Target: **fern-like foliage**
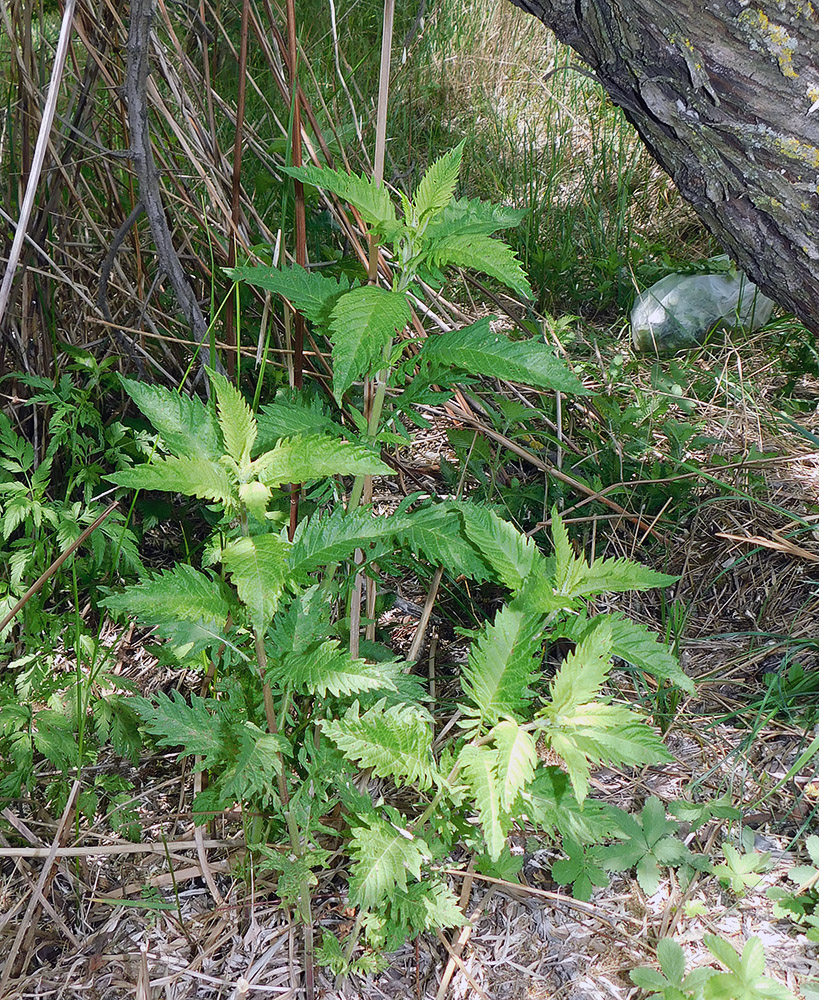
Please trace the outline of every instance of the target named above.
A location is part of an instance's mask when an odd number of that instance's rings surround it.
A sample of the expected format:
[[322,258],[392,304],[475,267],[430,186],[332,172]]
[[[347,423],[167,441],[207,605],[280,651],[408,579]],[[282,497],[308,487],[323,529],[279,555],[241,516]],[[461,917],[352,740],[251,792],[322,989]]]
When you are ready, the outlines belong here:
[[491,331],[490,318],[483,318],[468,326],[432,337],[425,341],[421,355],[431,363],[443,367],[454,367],[471,374],[489,376],[575,395],[589,395],[583,383],[554,354],[542,340],[512,341],[504,334]]
[[329,514],[317,516],[301,522],[294,537],[289,559],[291,574],[297,580],[304,580],[309,573],[321,567],[350,557],[360,547],[367,559],[375,559],[390,549],[394,530],[388,519],[374,517],[370,509],[362,507],[349,513],[339,507]]
[[501,806],[501,792],[498,771],[498,751],[490,748],[469,743],[462,748],[458,760],[463,778],[470,792],[476,806],[489,857],[493,860],[497,860],[503,851],[512,821],[512,816]]
[[496,748],[496,768],[501,809],[511,812],[520,794],[533,779],[537,760],[536,744],[532,735],[513,721],[506,719],[496,725],[490,733]]
[[607,622],[602,620],[565,660],[552,682],[550,690],[551,700],[542,713],[543,734],[547,742],[566,764],[577,799],[582,802],[588,793],[590,771],[593,764],[644,764],[672,759],[659,738],[643,719],[625,707],[600,699],[600,691],[610,669],[611,645],[611,631]]
[[335,696],[352,695],[367,691],[397,690],[395,684],[382,664],[366,662],[362,659],[352,658],[348,652],[340,648],[339,640],[327,640],[313,647],[287,655],[279,662],[271,666],[268,672],[268,679],[281,687],[290,686],[296,691],[324,697],[329,693]]
[[213,410],[198,399],[162,387],[120,377],[122,386],[143,414],[150,420],[168,450],[175,455],[183,457],[199,457],[216,461],[222,453],[220,434]]
[[354,861],[350,878],[350,898],[352,903],[366,910],[375,908],[392,898],[396,890],[404,893],[407,889],[407,876],[411,875],[417,880],[421,875],[421,867],[430,856],[429,849],[422,839],[414,837],[405,827],[388,822],[377,815],[367,815],[360,826],[355,827],[349,851]]
[[525,538],[514,526],[500,517],[489,508],[470,503],[452,502],[447,504],[447,510],[458,511],[463,519],[464,529],[467,537],[483,559],[494,572],[496,579],[514,592],[518,592],[532,576],[545,574],[544,560],[533,540]]
[[290,437],[282,439],[270,450],[251,463],[247,471],[267,486],[278,486],[284,483],[297,483],[334,475],[385,475],[392,471],[381,460],[378,454],[369,446],[356,442],[341,441],[327,434],[304,437]]
[[280,269],[267,265],[239,267],[225,270],[226,274],[235,281],[242,281],[278,294],[287,299],[294,308],[318,326],[326,326],[332,306],[339,296],[350,288],[349,281],[343,277],[336,279],[305,269],[297,263],[287,268]]
[[534,694],[530,686],[534,680],[542,638],[543,617],[530,612],[524,604],[514,602],[500,610],[492,624],[488,626],[473,644],[461,680],[462,689],[484,723],[494,724],[504,717],[521,719]]
[[[684,690],[693,693],[696,686],[683,671],[677,658],[662,642],[659,637],[645,626],[618,613],[608,613],[604,616],[611,630],[611,650],[613,655],[662,680],[667,680]],[[598,618],[589,619],[586,615],[580,614],[565,620],[553,634],[579,643],[598,622]]]
[[231,576],[239,597],[250,613],[251,621],[257,633],[265,630],[276,609],[287,578],[287,558],[289,547],[287,540],[273,534],[242,537],[231,542],[222,550],[222,563]]
[[434,267],[457,266],[479,271],[493,277],[521,296],[528,299],[533,298],[533,293],[527,277],[518,259],[510,247],[501,241],[478,233],[461,233],[432,240],[426,251],[426,257]]
[[181,747],[178,759],[188,756],[201,756],[203,768],[214,767],[221,761],[226,749],[226,723],[222,704],[212,699],[206,699],[193,694],[189,704],[178,690],[173,690],[171,698],[161,692],[157,694],[153,703],[143,698],[133,699],[146,731],[155,736],[160,746],[173,749]]
[[471,543],[466,534],[460,509],[446,504],[437,504],[423,507],[395,519],[394,524],[396,542],[400,552],[412,551],[418,558],[443,568],[454,577],[463,575],[477,582],[493,579],[493,573],[478,549]]
[[411,311],[405,295],[375,286],[362,286],[352,290],[337,300],[329,319],[329,333],[333,348],[333,391],[337,402],[357,378],[371,373],[384,363],[384,351],[394,335],[411,321]]
[[372,770],[378,776],[392,778],[398,785],[416,783],[423,789],[431,787],[439,777],[431,751],[432,731],[427,719],[413,707],[397,705],[388,707],[381,701],[360,716],[358,702],[354,702],[341,719],[321,721],[322,728],[348,759]]
[[388,241],[393,240],[402,231],[387,189],[371,179],[345,173],[328,168],[318,168],[311,166],[282,168],[286,174],[307,184],[322,188],[335,194],[355,207],[365,222]]

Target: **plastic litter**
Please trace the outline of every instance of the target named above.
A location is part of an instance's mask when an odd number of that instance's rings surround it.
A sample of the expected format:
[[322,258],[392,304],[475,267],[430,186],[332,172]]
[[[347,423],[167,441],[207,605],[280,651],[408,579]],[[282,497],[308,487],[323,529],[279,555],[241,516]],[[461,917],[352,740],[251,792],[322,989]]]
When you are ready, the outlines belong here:
[[664,354],[697,347],[714,328],[757,330],[770,319],[775,303],[767,297],[741,272],[733,271],[728,273],[701,275],[670,274],[640,294],[636,300],[631,313],[632,341],[636,350]]

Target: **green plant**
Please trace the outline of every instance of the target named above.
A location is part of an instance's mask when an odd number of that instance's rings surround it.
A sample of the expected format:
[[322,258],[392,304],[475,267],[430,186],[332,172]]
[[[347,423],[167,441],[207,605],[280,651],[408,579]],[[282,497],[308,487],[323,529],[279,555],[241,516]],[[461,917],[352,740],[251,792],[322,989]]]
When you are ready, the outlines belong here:
[[816,909],[819,904],[819,837],[812,835],[806,838],[805,845],[812,864],[792,866],[787,873],[788,880],[796,884],[796,888],[791,890],[778,886],[769,887],[767,897],[774,901],[774,916],[778,918],[789,918],[797,924],[808,928],[805,933],[809,941],[819,942],[819,914]]
[[591,898],[594,886],[607,886],[610,880],[600,864],[601,856],[600,849],[580,843],[567,835],[563,839],[562,848],[567,855],[567,859],[555,861],[552,867],[552,876],[557,883],[563,885],[572,884],[572,897],[585,901]]
[[[134,616],[167,640],[179,662],[206,670],[213,679],[209,693],[136,701],[145,728],[160,744],[197,758],[212,779],[193,807],[203,817],[241,801],[260,813],[247,832],[278,876],[279,891],[310,924],[310,888],[340,838],[350,859],[348,897],[359,912],[355,930],[341,950],[325,934],[319,954],[335,967],[350,967],[360,932],[375,950],[392,948],[423,929],[458,925],[463,917],[440,870],[442,860],[458,843],[500,866],[513,824],[546,815],[542,827],[581,831],[591,768],[601,762],[630,765],[670,759],[659,738],[640,716],[604,692],[613,655],[632,656],[641,668],[690,689],[692,684],[647,630],[616,615],[588,616],[588,602],[595,594],[660,587],[673,579],[621,558],[589,562],[575,553],[556,511],[553,518],[554,556],[548,557],[489,507],[455,499],[433,504],[411,496],[388,515],[377,516],[363,499],[366,477],[390,474],[376,447],[407,438],[398,421],[433,384],[450,384],[449,367],[582,393],[583,386],[541,342],[513,342],[484,322],[426,340],[411,365],[400,360],[406,343],[392,341],[409,318],[408,292],[418,276],[440,283],[447,262],[478,268],[524,292],[527,280],[507,248],[489,235],[507,215],[489,206],[452,199],[461,154],[458,148],[431,167],[399,220],[384,191],[359,177],[307,168],[290,172],[349,199],[376,233],[391,242],[398,267],[392,289],[354,285],[300,269],[238,268],[233,275],[281,293],[327,334],[332,346],[334,397],[357,397],[356,380],[380,370],[370,406],[352,415],[357,434],[291,398],[273,401],[254,414],[237,387],[212,371],[210,403],[123,379],[125,389],[159,434],[163,457],[109,477],[121,487],[170,491],[208,502],[217,523],[200,569],[180,563],[106,599],[109,611]],[[423,681],[386,649],[368,640],[351,654],[351,619],[344,615],[358,573],[383,573],[418,559],[506,591],[509,599],[476,636],[461,679],[460,727],[440,746],[433,746],[433,722]],[[291,502],[289,484],[353,476],[347,507],[315,504],[291,536],[282,525]],[[544,640],[571,633],[577,645],[550,681],[540,671]],[[562,757],[568,777],[538,763],[538,740]],[[378,786],[377,796],[361,791],[353,778],[363,769]],[[328,824],[329,813],[340,810],[343,826]],[[592,806],[585,833],[600,824]],[[325,502],[342,487],[323,491]]]
[[714,866],[713,873],[737,895],[742,895],[749,889],[754,888],[761,882],[763,873],[770,868],[770,854],[753,851],[753,832],[747,829],[748,837],[743,837],[744,852],[740,852],[731,843],[724,843],[721,848],[725,861]]
[[676,835],[680,825],[667,818],[664,807],[659,799],[653,796],[645,802],[639,818],[632,816],[620,809],[613,810],[620,832],[624,839],[601,850],[602,862],[605,868],[614,871],[625,871],[635,867],[637,880],[643,891],[650,895],[659,889],[662,868],[696,864],[695,858]]
[[714,973],[713,969],[706,967],[697,968],[687,973],[685,957],[682,947],[671,938],[662,938],[657,945],[657,957],[661,971],[646,967],[631,970],[629,974],[633,982],[647,993],[650,1000],[684,1000],[701,998],[706,982]]

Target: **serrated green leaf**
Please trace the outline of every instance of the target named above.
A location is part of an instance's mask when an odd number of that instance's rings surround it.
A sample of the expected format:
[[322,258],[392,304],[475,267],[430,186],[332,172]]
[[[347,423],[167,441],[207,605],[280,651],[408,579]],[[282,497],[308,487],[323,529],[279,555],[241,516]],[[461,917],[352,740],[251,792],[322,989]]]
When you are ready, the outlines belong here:
[[294,397],[280,391],[275,400],[261,407],[256,416],[258,429],[258,433],[254,449],[254,457],[272,449],[280,439],[291,437],[310,437],[318,435],[342,436],[345,432],[344,428],[335,423],[319,399],[308,399],[303,395]]
[[624,558],[611,558],[593,561],[585,575],[582,586],[578,592],[584,595],[603,593],[615,593],[633,591],[642,591],[669,586],[678,581],[679,577],[658,572],[647,567],[640,563]]
[[120,376],[122,386],[140,410],[151,422],[169,451],[180,457],[200,457],[216,461],[223,452],[217,424],[212,410],[195,397],[191,397],[157,385],[150,385]]
[[154,577],[127,588],[122,593],[110,595],[99,603],[114,614],[128,614],[134,616],[140,623],[151,626],[167,619],[206,623],[214,626],[223,627],[231,610],[231,605],[218,581],[213,580],[205,574],[186,564],[179,563],[171,569],[161,571]]
[[525,210],[516,209],[479,200],[479,199],[454,199],[430,222],[425,235],[430,239],[438,239],[454,235],[478,234],[491,235],[500,230],[513,228],[518,226],[526,214]]
[[377,816],[369,815],[363,817],[363,823],[354,828],[350,849],[350,854],[354,861],[349,882],[351,903],[365,909],[376,908],[392,897],[396,889],[406,891],[408,873],[416,879],[420,878],[421,866],[429,856],[429,850],[424,842],[406,830],[396,827]]
[[423,789],[431,788],[438,776],[431,749],[432,730],[426,717],[412,706],[394,705],[386,708],[382,700],[360,716],[358,702],[354,702],[341,719],[321,721],[322,731],[334,741],[347,758],[365,768],[371,768],[377,776],[390,778],[398,785],[416,783]]
[[608,621],[597,619],[595,628],[588,631],[572,653],[566,657],[551,683],[549,714],[556,719],[576,714],[579,708],[595,698],[608,675],[611,664],[611,632]]
[[452,576],[463,575],[479,583],[493,577],[486,562],[466,536],[460,511],[447,504],[437,504],[432,506],[425,506],[401,518],[396,524],[396,541],[400,549],[412,551],[415,555],[433,565],[442,567]]
[[325,167],[303,166],[281,168],[283,172],[296,179],[331,192],[355,207],[363,219],[388,241],[394,239],[401,228],[387,189],[371,179],[341,172]]
[[657,957],[663,971],[671,982],[681,985],[685,975],[686,960],[683,950],[679,944],[672,938],[663,938],[657,944]]
[[501,518],[490,509],[473,503],[459,502],[449,502],[446,509],[458,511],[462,517],[467,537],[487,564],[492,568],[498,580],[514,592],[520,591],[532,574],[545,572],[545,561],[532,539],[528,539],[511,524]]
[[375,559],[392,548],[394,525],[389,522],[393,519],[373,516],[372,510],[363,506],[349,513],[340,507],[326,515],[314,516],[301,522],[297,529],[289,556],[290,571],[295,579],[302,580],[312,571],[351,556],[357,548],[361,549],[367,559]]
[[468,326],[427,338],[421,352],[421,357],[436,365],[443,367],[452,366],[471,374],[488,376],[541,388],[551,389],[575,395],[590,395],[583,384],[552,352],[542,340],[512,341],[505,334],[492,332],[489,318],[484,318]]
[[225,270],[229,277],[278,294],[287,299],[295,309],[320,328],[326,327],[332,305],[338,297],[349,289],[349,281],[343,277],[336,279],[306,269],[294,263],[291,267],[279,269],[271,266],[241,267]]
[[222,549],[221,560],[226,570],[230,573],[240,599],[248,609],[255,630],[262,634],[267,627],[274,613],[288,576],[287,569],[288,542],[275,534],[242,537],[231,542]]
[[156,737],[159,745],[168,748],[181,748],[177,759],[180,760],[186,756],[202,756],[202,768],[215,767],[222,759],[225,752],[223,720],[219,712],[220,704],[211,699],[204,699],[192,693],[189,703],[178,690],[174,689],[170,698],[162,692],[157,693],[154,704],[143,698],[134,699],[134,706],[142,719],[145,729]]
[[357,442],[342,441],[330,435],[315,435],[307,437],[289,437],[283,439],[249,465],[247,473],[271,488],[286,483],[299,483],[334,475],[390,475],[391,470],[371,447]]
[[492,729],[491,733],[497,752],[496,768],[502,809],[510,811],[518,796],[534,777],[534,772],[537,761],[537,754],[535,741],[531,734],[511,720],[503,720]]
[[503,717],[520,718],[533,696],[531,688],[541,646],[543,621],[542,616],[528,612],[524,605],[518,606],[512,604],[502,608],[491,625],[487,626],[472,646],[467,664],[464,668],[461,685],[465,694],[477,708],[484,722],[494,724]]
[[487,852],[492,860],[498,860],[504,847],[511,821],[508,815],[502,810],[497,777],[497,752],[486,747],[467,744],[462,748],[458,759],[463,777],[474,799],[487,847]]
[[353,659],[347,651],[341,649],[338,640],[328,640],[308,649],[287,655],[278,663],[273,665],[268,672],[269,680],[282,686],[286,684],[296,690],[324,697],[329,693],[335,696],[355,694],[366,691],[396,690],[395,684],[382,664],[366,662],[362,659]]
[[241,393],[224,375],[208,369],[208,375],[212,386],[216,394],[219,423],[226,452],[241,468],[250,461],[250,453],[257,434],[257,427],[254,415]]
[[418,221],[422,222],[425,217],[434,217],[451,202],[459,176],[465,139],[460,144],[434,162],[425,173],[416,190],[413,201],[413,206]]
[[104,478],[122,488],[153,490],[175,493],[220,502],[228,508],[235,503],[233,485],[225,468],[201,455],[164,458],[105,476]]
[[404,328],[412,319],[408,301],[403,293],[393,292],[373,285],[355,288],[338,299],[330,313],[329,328],[333,358],[333,393],[338,402],[354,381],[369,374],[384,364],[384,351],[396,332]]
[[535,775],[525,794],[525,811],[532,823],[552,837],[569,837],[581,843],[594,844],[610,837],[615,828],[615,824],[609,811],[604,804],[589,798],[581,805],[575,796],[568,776],[560,767],[540,765],[536,770]]
[[506,244],[489,236],[478,233],[461,233],[432,239],[426,250],[426,255],[434,267],[458,266],[484,273],[496,279],[519,295],[527,299],[533,298],[533,293],[527,277],[513,250]]

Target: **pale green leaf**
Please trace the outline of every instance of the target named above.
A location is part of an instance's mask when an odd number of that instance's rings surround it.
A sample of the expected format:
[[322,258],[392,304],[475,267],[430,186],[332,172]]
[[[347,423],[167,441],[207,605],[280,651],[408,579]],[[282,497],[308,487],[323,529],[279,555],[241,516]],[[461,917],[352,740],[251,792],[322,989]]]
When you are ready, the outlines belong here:
[[216,393],[219,422],[226,453],[241,467],[249,462],[251,449],[256,438],[257,428],[255,418],[247,402],[235,386],[223,375],[209,369],[208,373],[211,384]]
[[300,181],[332,192],[356,208],[364,221],[370,225],[387,240],[393,240],[401,228],[388,192],[384,186],[371,179],[326,168],[319,168],[311,166],[281,168],[283,172]]
[[396,691],[396,686],[384,664],[367,662],[361,659],[353,659],[349,652],[341,649],[338,640],[328,640],[312,648],[287,655],[278,663],[271,666],[268,672],[268,680],[281,686],[290,686],[296,690],[324,697],[328,692],[335,696],[356,694],[363,691],[386,690]]
[[434,217],[451,202],[459,176],[465,139],[460,144],[434,162],[425,173],[416,190],[413,201],[413,205],[418,222],[423,222],[425,217]]
[[289,543],[277,535],[267,534],[239,538],[229,543],[222,549],[221,560],[225,568],[230,574],[240,599],[248,609],[254,629],[261,634],[266,629],[275,611],[287,577],[287,557]]
[[411,321],[411,311],[405,295],[375,286],[361,286],[350,291],[338,299],[330,314],[329,329],[333,358],[333,393],[338,402],[354,381],[384,365],[384,352],[396,332],[404,328]]
[[420,879],[422,864],[429,858],[429,850],[423,841],[413,836],[408,830],[395,826],[376,816],[363,816],[363,823],[354,828],[349,852],[354,861],[349,882],[351,902],[365,910],[375,908],[392,898],[396,890],[406,891],[408,874]]
[[297,528],[289,558],[291,573],[297,580],[302,580],[312,571],[349,557],[359,547],[368,559],[375,559],[392,548],[394,527],[390,518],[375,517],[371,509],[364,507],[348,512],[338,507],[329,514],[316,516],[303,520]]
[[425,234],[428,239],[437,239],[454,235],[477,234],[491,235],[500,230],[513,228],[518,226],[526,213],[525,210],[516,209],[479,200],[462,198],[451,201],[430,223]]
[[468,744],[463,747],[458,757],[463,777],[474,799],[487,847],[487,852],[492,860],[497,860],[504,848],[511,821],[507,814],[502,810],[496,770],[497,760],[497,752],[486,747]]
[[346,278],[336,279],[306,269],[294,263],[291,267],[279,269],[271,266],[241,267],[225,270],[229,277],[278,294],[287,299],[295,309],[319,327],[326,327],[330,310],[335,300],[350,287]]
[[344,428],[333,421],[327,410],[320,400],[308,397],[303,393],[294,397],[289,390],[284,392],[280,391],[275,400],[262,406],[256,416],[258,428],[258,434],[254,448],[255,456],[268,451],[282,438],[327,435],[339,436],[345,433]]
[[376,775],[392,779],[398,785],[416,783],[423,789],[431,787],[436,780],[437,772],[431,749],[432,733],[430,725],[424,714],[411,706],[393,705],[385,708],[382,700],[360,716],[358,702],[354,702],[341,719],[321,721],[322,731],[334,741],[347,758],[366,768],[371,768]]
[[248,466],[247,475],[253,476],[266,485],[272,487],[287,483],[298,483],[333,475],[390,475],[391,470],[371,447],[357,442],[342,441],[335,437],[325,434],[305,437],[290,437],[282,439],[269,451],[259,457]]
[[526,610],[525,606],[507,605],[499,611],[493,623],[489,625],[472,645],[461,683],[464,693],[475,705],[484,721],[493,724],[503,717],[521,717],[533,697],[530,685],[534,681],[542,640],[543,617]]
[[532,289],[520,262],[508,245],[489,236],[478,233],[444,236],[431,242],[426,252],[431,263],[436,267],[457,266],[477,271],[493,277],[522,297],[528,299],[534,298]]
[[230,508],[235,502],[233,483],[224,467],[200,455],[180,457],[172,456],[111,474],[104,477],[118,486],[125,488],[164,491],[220,502]]
[[151,626],[158,620],[168,617],[190,622],[203,622],[223,627],[232,607],[219,583],[187,564],[178,563],[171,569],[163,570],[152,578],[126,588],[122,593],[110,595],[100,603],[113,613],[133,615],[140,623]]
[[492,332],[488,316],[466,327],[426,338],[420,356],[439,366],[452,366],[471,374],[487,376],[541,388],[551,389],[574,395],[589,395],[589,391],[541,339],[514,341],[501,332]]
[[536,745],[533,736],[512,720],[503,720],[494,727],[491,733],[497,752],[497,761],[496,768],[499,788],[501,809],[510,811],[518,796],[533,778],[537,759]]
[[596,697],[610,670],[611,648],[611,631],[606,620],[596,619],[597,627],[593,628],[564,660],[550,685],[550,696],[549,715],[556,720],[572,715],[583,705]]
[[198,399],[157,385],[150,385],[120,376],[120,383],[140,410],[151,422],[169,451],[178,456],[187,457],[199,457],[215,460],[223,453],[217,424],[212,410]]

